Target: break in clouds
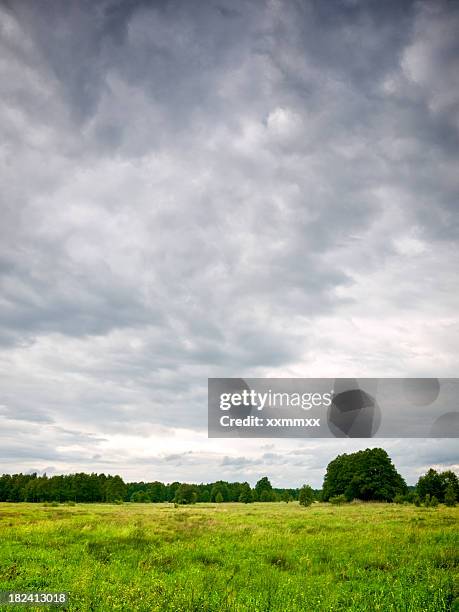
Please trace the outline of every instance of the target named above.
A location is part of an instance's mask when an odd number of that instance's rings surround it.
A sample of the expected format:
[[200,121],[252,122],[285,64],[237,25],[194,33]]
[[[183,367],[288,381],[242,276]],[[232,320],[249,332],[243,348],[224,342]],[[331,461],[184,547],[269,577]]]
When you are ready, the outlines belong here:
[[[0,234],[0,451],[3,471],[107,471],[131,478],[170,480],[255,479],[267,473],[277,485],[320,484],[326,464],[338,452],[377,445],[364,441],[227,441],[207,439],[207,377],[376,376],[458,376],[458,316],[459,8],[456,2],[271,1],[41,2],[10,0],[0,7],[0,114],[1,215]],[[417,440],[409,444],[393,441],[382,443],[410,483],[427,467],[459,464],[456,441]]]

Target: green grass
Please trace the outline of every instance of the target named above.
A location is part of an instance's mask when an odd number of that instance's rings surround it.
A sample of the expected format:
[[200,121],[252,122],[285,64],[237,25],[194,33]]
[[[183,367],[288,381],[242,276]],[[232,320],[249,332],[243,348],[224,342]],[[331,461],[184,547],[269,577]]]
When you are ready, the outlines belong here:
[[[379,611],[410,612],[455,610],[457,593],[458,545],[457,521],[459,509],[442,507],[431,509],[385,504],[353,504],[337,507],[319,503],[305,509],[296,503],[232,504],[204,504],[176,508],[167,504],[88,505],[48,507],[38,504],[5,504],[0,504],[0,590],[37,591],[68,591],[70,595],[69,611],[242,611]],[[5,606],[8,610],[33,609]]]

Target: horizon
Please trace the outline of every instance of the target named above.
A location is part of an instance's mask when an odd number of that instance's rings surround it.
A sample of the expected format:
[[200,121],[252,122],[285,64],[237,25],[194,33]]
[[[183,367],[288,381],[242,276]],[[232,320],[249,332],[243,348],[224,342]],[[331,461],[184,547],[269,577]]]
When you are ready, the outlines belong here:
[[[121,473],[106,471],[99,472],[95,471],[86,471],[82,470],[61,472],[47,472],[46,469],[42,471],[31,469],[25,472],[3,472],[0,476],[7,474],[12,475],[21,473],[28,475],[46,476],[50,478],[54,476],[71,475],[80,472],[91,474],[89,473],[104,474],[114,476],[120,476],[126,484],[137,482],[143,482],[147,483],[158,482],[169,485],[175,482],[182,482],[188,484],[204,485],[209,484],[223,480],[226,482],[248,482],[251,487],[255,487],[256,482],[266,476],[272,484],[273,488],[286,489],[298,489],[305,484],[313,486],[314,490],[318,490],[322,488],[323,481],[326,471],[329,462],[336,458],[338,455],[330,458],[327,464],[323,469],[323,474],[322,481],[317,487],[317,480],[313,482],[305,479],[297,484],[292,484],[286,485],[273,480],[269,473],[260,473],[259,477],[245,478],[241,477],[235,480],[231,480],[231,478],[219,478],[215,480],[180,480],[176,478],[169,480],[163,480],[159,477],[146,478],[139,478],[134,480],[125,478]],[[425,467],[424,471],[420,472],[415,481],[409,482],[402,473],[393,459],[388,452],[389,457],[396,469],[403,477],[408,487],[414,487],[419,477],[423,475],[431,468],[441,472],[451,468],[442,464],[438,464]],[[366,446],[368,448],[384,448],[378,445]],[[347,453],[338,453],[341,454],[349,454],[351,451]],[[364,450],[364,448],[359,449],[357,450]]]

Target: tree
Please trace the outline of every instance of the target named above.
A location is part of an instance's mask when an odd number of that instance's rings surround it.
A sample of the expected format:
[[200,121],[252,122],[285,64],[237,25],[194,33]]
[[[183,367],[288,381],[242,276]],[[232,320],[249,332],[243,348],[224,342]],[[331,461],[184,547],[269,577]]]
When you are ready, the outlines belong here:
[[450,470],[439,473],[434,469],[430,468],[426,474],[420,477],[416,486],[416,494],[422,499],[436,497],[439,502],[446,503],[446,494],[449,489],[449,499],[451,499],[454,494],[454,499],[459,498],[459,480],[457,475]]
[[227,483],[223,481],[217,481],[213,486],[211,490],[210,497],[211,501],[217,501],[217,496],[219,492],[222,497],[222,501],[229,501],[229,496]]
[[446,502],[445,498],[446,494],[449,486],[453,490],[455,495],[455,499],[459,499],[459,478],[452,470],[448,470],[440,473],[440,477],[442,482],[443,488],[443,496],[440,500]]
[[311,505],[313,503],[314,499],[314,493],[312,488],[308,485],[304,485],[300,490],[299,495],[299,501],[300,505],[306,506],[306,507]]
[[192,504],[196,503],[198,496],[195,487],[192,485],[183,483],[179,485],[179,486],[175,493],[174,502],[178,504]]
[[250,486],[247,482],[246,482],[241,485],[241,490],[238,501],[244,503],[251,503],[253,500],[252,496],[252,492]]
[[452,484],[449,484],[446,489],[445,495],[444,497],[444,501],[446,505],[452,507],[456,505],[456,493]]
[[348,501],[355,499],[383,501],[392,501],[397,493],[404,494],[407,489],[406,484],[402,477],[398,474],[387,453],[381,447],[357,452],[349,455],[345,454],[339,456],[329,463],[324,480],[322,496],[324,501],[328,501],[332,497],[344,495]]
[[124,499],[126,492],[126,486],[120,476],[117,475],[113,476],[108,476],[106,481],[105,492],[106,501],[111,502]]
[[276,495],[268,478],[267,477],[263,477],[256,483],[255,487],[256,499],[261,502],[268,502],[276,500]]
[[416,486],[418,494],[422,500],[428,497],[435,496],[439,499],[444,499],[443,483],[439,473],[435,470],[431,468],[425,475],[420,477]]
[[216,493],[215,502],[218,503],[222,503],[224,501],[222,493],[219,490],[217,494]]
[[265,476],[258,480],[255,486],[255,490],[259,493],[263,490],[272,490],[272,486],[268,478],[268,477]]
[[208,489],[205,489],[201,492],[199,500],[202,502],[206,503],[210,501],[210,494]]
[[176,492],[180,485],[180,483],[176,481],[168,485],[167,490],[166,499],[171,502],[174,501],[175,496]]
[[165,485],[160,482],[156,481],[149,484],[147,488],[147,494],[150,499],[152,503],[158,503],[166,501],[167,493]]
[[138,491],[134,493],[133,493],[130,499],[131,502],[140,503],[144,503],[149,502],[151,501],[147,494],[143,491]]

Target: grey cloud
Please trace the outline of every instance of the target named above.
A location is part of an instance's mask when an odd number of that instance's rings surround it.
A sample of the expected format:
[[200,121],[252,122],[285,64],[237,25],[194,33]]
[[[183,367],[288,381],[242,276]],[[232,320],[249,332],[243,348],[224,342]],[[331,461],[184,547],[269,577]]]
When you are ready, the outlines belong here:
[[[378,376],[457,373],[457,271],[452,264],[457,253],[457,168],[459,146],[457,6],[449,2],[205,2],[104,2],[7,2],[0,8],[1,136],[0,321],[1,403],[9,407],[6,416],[44,426],[59,423],[70,431],[93,430],[98,439],[86,440],[88,456],[102,456],[99,438],[128,435],[140,440],[159,433],[172,439],[180,427],[198,436],[206,427],[206,377],[217,376],[340,374],[332,370],[358,370]],[[263,460],[280,466],[283,458],[274,447]],[[175,459],[183,472],[196,456]],[[315,471],[323,464],[304,453]],[[302,455],[286,454],[287,460],[301,463]]]
[[30,407],[27,406],[21,407],[16,406],[15,409],[8,406],[0,406],[0,416],[6,419],[24,421],[35,423],[51,423],[54,421],[46,415],[43,410],[38,409],[34,410]]
[[242,469],[248,466],[253,465],[257,463],[257,459],[252,459],[245,457],[234,457],[224,456],[221,462],[221,466],[228,466],[233,467],[237,469]]

